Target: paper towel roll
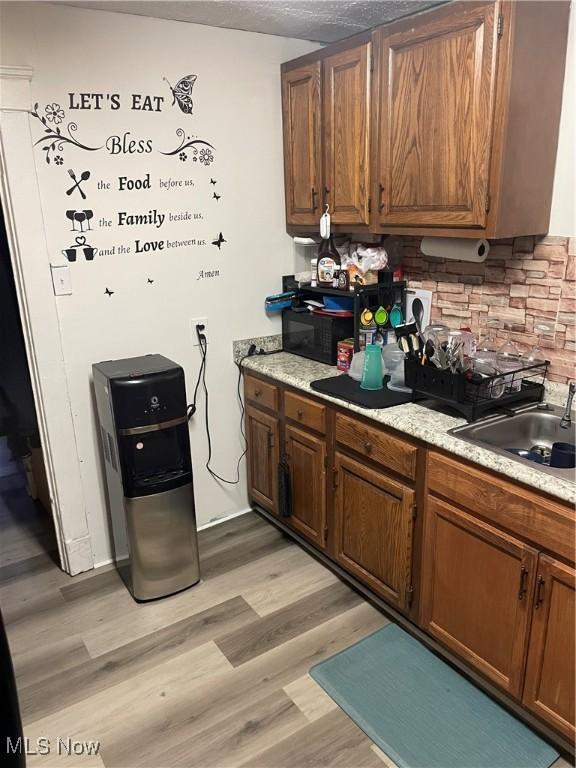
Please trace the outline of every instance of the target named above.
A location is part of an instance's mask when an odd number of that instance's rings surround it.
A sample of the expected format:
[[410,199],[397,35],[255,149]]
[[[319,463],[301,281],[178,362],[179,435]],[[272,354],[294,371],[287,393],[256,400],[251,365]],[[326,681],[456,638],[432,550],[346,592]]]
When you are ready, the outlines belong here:
[[485,261],[488,255],[490,247],[489,242],[485,239],[444,238],[430,237],[424,237],[421,242],[421,250],[423,254],[440,258],[469,262],[475,262],[480,263]]

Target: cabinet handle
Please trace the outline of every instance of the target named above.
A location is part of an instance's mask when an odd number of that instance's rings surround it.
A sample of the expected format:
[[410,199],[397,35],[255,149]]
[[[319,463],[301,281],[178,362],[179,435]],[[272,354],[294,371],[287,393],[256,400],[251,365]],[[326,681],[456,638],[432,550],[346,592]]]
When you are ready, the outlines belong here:
[[261,390],[257,388],[254,392],[254,396],[257,398],[261,396],[262,392]]
[[297,412],[297,417],[300,419],[302,419],[303,415],[303,413],[302,409],[298,409]]
[[538,610],[544,599],[543,591],[545,584],[545,579],[541,576],[539,576],[537,582],[537,589],[536,594],[535,609]]
[[378,199],[379,203],[378,206],[378,210],[381,211],[384,207],[384,202],[382,202],[382,195],[384,191],[384,187],[380,182],[379,187],[379,194]]
[[372,449],[372,444],[369,442],[365,442],[364,447],[366,453],[371,453]]
[[311,195],[312,209],[313,211],[317,210],[318,206],[318,204],[316,200],[317,195],[318,197],[318,192],[312,187],[311,191]]
[[526,581],[529,573],[527,568],[522,564],[520,571],[520,579],[518,596],[518,600],[522,601],[526,594]]
[[330,193],[330,189],[326,187],[324,187],[324,200]]

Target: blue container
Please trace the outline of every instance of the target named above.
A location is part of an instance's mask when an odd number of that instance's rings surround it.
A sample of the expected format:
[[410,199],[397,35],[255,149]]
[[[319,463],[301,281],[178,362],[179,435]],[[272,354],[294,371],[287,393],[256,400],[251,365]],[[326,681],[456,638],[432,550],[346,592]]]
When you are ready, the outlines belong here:
[[347,296],[323,296],[323,304],[327,310],[340,310],[353,311],[354,305],[354,298]]

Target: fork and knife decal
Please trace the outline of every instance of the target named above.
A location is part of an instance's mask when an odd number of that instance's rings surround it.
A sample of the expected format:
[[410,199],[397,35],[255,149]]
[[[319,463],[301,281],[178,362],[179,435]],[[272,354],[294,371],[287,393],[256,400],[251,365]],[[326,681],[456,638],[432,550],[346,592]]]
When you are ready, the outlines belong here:
[[73,186],[68,189],[66,193],[69,197],[77,188],[82,198],[82,199],[86,200],[86,196],[84,192],[81,187],[81,183],[87,181],[90,177],[90,171],[83,171],[80,176],[80,178],[78,178],[73,170],[69,168],[68,173],[70,177],[74,182]]

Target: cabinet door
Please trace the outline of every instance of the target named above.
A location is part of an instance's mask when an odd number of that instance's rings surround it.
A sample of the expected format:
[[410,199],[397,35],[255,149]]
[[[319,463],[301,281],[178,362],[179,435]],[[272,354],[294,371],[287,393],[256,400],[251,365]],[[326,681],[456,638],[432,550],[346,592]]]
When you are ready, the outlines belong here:
[[379,33],[379,59],[380,111],[378,119],[379,179],[375,180],[375,220],[377,224],[430,226],[483,227],[486,220],[489,165],[493,115],[496,34],[494,20],[494,3],[469,7],[464,3],[447,18],[426,23],[425,19],[414,19],[414,28],[395,34],[384,30]]
[[321,67],[320,61],[283,73],[282,82],[285,183],[286,218],[288,224],[316,225],[319,220],[319,195],[321,183],[321,126],[320,89]]
[[331,56],[324,60],[324,85],[323,89],[324,109],[325,171],[325,202],[329,204],[332,222],[336,224],[368,224],[369,168],[369,114],[370,92],[370,58],[371,44],[367,43]]
[[512,695],[519,696],[521,689],[537,556],[535,551],[512,537],[437,499],[429,496],[425,521],[421,603],[423,626],[446,646]]
[[336,559],[351,573],[392,604],[402,609],[408,608],[411,594],[411,575],[414,492],[402,484],[340,453],[336,453],[335,462],[336,500]]
[[278,420],[274,417],[262,412],[248,405],[246,411],[246,431],[248,451],[248,489],[250,498],[271,512],[277,513],[278,489],[279,435]]
[[325,465],[326,447],[324,440],[317,438],[291,426],[285,426],[285,447],[290,470],[291,502],[291,515],[286,520],[292,527],[320,547],[324,549],[326,529],[326,469]]
[[574,689],[575,671],[575,570],[541,554],[539,561],[525,684],[523,702],[526,706],[573,741],[575,734],[575,693]]

